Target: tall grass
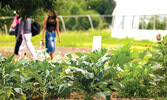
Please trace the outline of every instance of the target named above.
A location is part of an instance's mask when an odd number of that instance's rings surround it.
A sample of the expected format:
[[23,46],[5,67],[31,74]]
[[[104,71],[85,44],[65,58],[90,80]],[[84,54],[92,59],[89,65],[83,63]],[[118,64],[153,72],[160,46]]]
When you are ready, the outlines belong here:
[[[142,50],[146,48],[151,47],[151,46],[156,43],[147,40],[137,41],[131,38],[120,39],[111,37],[111,31],[106,29],[104,30],[100,30],[90,31],[92,30],[84,31],[69,31],[60,33],[61,37],[61,43],[60,45],[57,41],[56,45],[58,46],[73,47],[93,48],[92,47],[93,41],[93,36],[102,36],[102,48],[107,48],[111,47],[115,48],[118,45],[124,45],[132,41],[132,47],[133,49]],[[3,47],[12,48],[15,44],[15,36],[5,35],[0,35],[0,48],[5,48]],[[34,37],[32,37],[32,41],[35,46],[39,46],[41,38],[41,34]]]

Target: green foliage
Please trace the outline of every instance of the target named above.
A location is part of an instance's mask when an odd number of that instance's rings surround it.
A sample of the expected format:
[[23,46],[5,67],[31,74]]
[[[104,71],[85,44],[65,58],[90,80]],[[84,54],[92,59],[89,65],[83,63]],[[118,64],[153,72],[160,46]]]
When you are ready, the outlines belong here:
[[[156,18],[155,21],[155,29],[160,30],[165,30],[166,28],[166,19],[165,18],[162,20],[158,19],[158,16],[155,17]],[[148,23],[144,22],[144,29],[153,29],[154,17],[152,17],[150,19],[149,17]],[[139,24],[139,29],[142,29],[142,23],[141,21]],[[142,19],[140,20],[142,21]]]
[[102,26],[99,28],[103,29],[107,28],[105,29],[109,28],[109,25],[111,24],[107,23],[102,23]]
[[[132,45],[131,46],[131,50],[134,51],[142,51],[146,49],[147,48],[151,48],[151,46],[156,44],[157,43],[153,42],[147,40],[137,41],[131,38],[120,39],[111,37],[111,31],[110,31],[106,29],[104,31],[104,29],[102,30],[98,30],[90,31],[92,30],[86,31],[68,31],[61,34],[61,40],[62,40],[61,44],[57,43],[56,45],[60,46],[69,47],[73,47],[88,48],[92,48],[93,35],[94,36],[102,36],[102,42],[101,47],[104,48],[109,48],[111,47],[116,49],[118,44],[119,45],[121,46],[125,45],[130,42],[133,41]],[[13,49],[13,48],[15,44],[15,36],[5,35],[6,34],[1,34],[0,37],[1,38],[0,41],[1,44],[0,49],[4,49],[5,48],[9,49]],[[41,38],[41,34],[34,37],[32,37],[32,41],[33,45],[38,46],[40,46],[39,45]]]
[[[11,7],[7,5],[5,6],[1,9],[0,10],[0,16],[12,16],[13,14],[13,12],[11,8],[9,8]],[[1,6],[0,5],[0,7],[1,7]]]
[[[13,10],[7,5],[2,8],[1,8],[1,4],[0,6],[1,10],[0,8],[0,17],[3,16],[13,16],[14,14],[13,15]],[[4,26],[6,23],[7,27],[11,27],[10,26],[13,20],[11,19],[7,19],[3,20],[5,19],[0,19],[0,34],[2,30],[2,32],[6,32],[3,30],[5,30],[5,26]]]
[[12,57],[6,58],[5,57],[1,55],[0,60],[1,58],[0,65],[0,81],[1,79],[0,84],[0,98],[4,100],[9,99],[15,99],[16,97],[15,95],[16,93],[21,96],[19,97],[24,99],[24,100],[26,99],[24,94],[23,93],[21,88],[20,88],[21,86],[19,85],[21,80],[20,76],[17,74],[19,74],[21,73],[17,70],[19,69],[13,62],[12,64],[12,60],[14,56],[15,55],[10,56]]
[[130,48],[131,44],[132,43],[130,43],[122,47],[117,46],[119,47],[115,50],[114,49],[110,50],[115,54],[111,55],[111,56],[109,65],[112,66],[117,66],[117,65],[121,66],[133,60],[134,59],[133,54],[133,52],[132,54]]
[[[0,3],[0,16],[14,16],[13,13],[13,11],[17,11],[17,12],[20,16],[21,17],[25,18],[30,17],[34,18],[35,16],[35,20],[41,24],[42,27],[43,25],[43,21],[47,11],[50,10],[55,10],[57,11],[59,15],[82,15],[93,14],[91,15],[97,14],[95,15],[102,14],[109,14],[111,15],[115,7],[115,1],[113,0],[97,0],[93,1],[89,0],[65,0],[28,0],[30,1],[24,0],[1,0]],[[88,30],[90,27],[91,29],[90,24],[88,18],[65,18],[66,28],[69,30]],[[107,23],[110,24],[112,19],[110,18],[104,18],[102,19],[101,17],[93,17],[92,19],[94,28],[99,28],[100,25],[102,21],[103,20]],[[4,24],[6,23],[8,28],[10,27],[10,23],[11,25],[13,19],[6,19],[4,20],[0,20],[0,28],[4,33],[5,27],[4,29]],[[109,27],[108,26],[107,24],[101,26],[101,28],[105,27]]]
[[112,14],[113,10],[113,8],[114,8],[116,4],[114,0],[87,0],[87,9],[94,9],[95,10],[101,14]]
[[161,90],[159,91],[163,91],[163,95],[166,96],[167,92],[166,90],[167,88],[166,86],[163,86],[166,84],[167,80],[167,36],[164,36],[162,41],[158,42],[157,41],[157,45],[153,47],[154,48],[150,51],[152,55],[151,59],[150,57],[150,62],[152,62],[152,68],[154,72],[155,75],[156,73],[154,84],[160,84],[158,85],[162,88],[158,88]]
[[145,98],[156,97],[157,95],[157,90],[156,85],[154,85],[150,83],[153,79],[150,74],[152,73],[152,70],[150,65],[144,64],[140,64],[139,60],[132,63],[133,64],[128,64],[124,66],[123,70],[124,70],[121,74],[121,82],[124,86],[124,87],[118,90],[118,93],[120,97],[129,97],[127,98],[131,97],[138,98],[147,97]]
[[143,98],[166,97],[166,76],[166,60],[165,56],[166,52],[166,43],[167,37],[164,37],[163,41],[159,42],[157,46],[153,47],[153,50],[151,51],[152,55],[148,55],[149,48],[139,53],[131,52],[131,43],[113,50],[112,48],[110,52],[106,49],[96,50],[91,53],[81,53],[77,52],[75,57],[70,54],[65,54],[69,59],[60,61],[57,57],[49,62],[47,58],[45,59],[35,61],[31,61],[27,59],[21,59],[18,61],[13,60],[14,55],[7,58],[0,54],[0,95],[1,99],[18,99],[22,100],[27,99],[36,99],[43,98],[43,100],[48,99],[57,98],[68,98],[72,92],[76,92],[83,95],[85,100],[90,100],[94,97],[101,97],[106,100],[110,100],[110,96],[113,92],[117,92],[119,97],[138,98]]
[[[105,15],[111,15],[116,5],[116,2],[113,0],[88,0],[86,1],[87,5],[87,9],[89,10],[91,10],[89,9],[94,10],[100,14]],[[111,20],[113,19],[109,18],[105,18],[105,19],[107,23],[111,23]]]
[[[1,59],[0,62],[0,87],[1,95],[0,97],[7,98],[3,100],[17,98],[21,100],[26,99],[31,99],[37,96],[39,96],[43,98],[43,100],[45,100],[46,96],[47,98],[56,97],[61,97],[63,94],[63,97],[66,97],[71,93],[70,86],[66,85],[62,86],[62,84],[66,84],[66,81],[62,80],[60,76],[61,72],[62,72],[62,68],[61,68],[59,63],[54,61],[55,62],[49,62],[45,60],[41,61],[31,61],[26,59],[22,59],[16,62],[12,62],[14,61],[12,60],[14,55],[6,59],[5,57],[1,55],[0,58]],[[65,87],[67,89],[61,90],[61,93],[58,92],[59,89]],[[68,87],[69,88],[68,95],[67,94],[67,93],[63,91],[67,91]],[[25,96],[26,94],[26,98]]]
[[108,100],[112,91],[111,92],[110,88],[120,84],[118,83],[113,81],[117,76],[116,72],[117,72],[113,67],[109,68],[110,67],[105,67],[105,65],[110,58],[109,54],[105,53],[107,52],[107,49],[104,49],[100,50],[96,50],[93,52],[89,54],[85,53],[75,53],[80,57],[76,59],[71,55],[67,55],[67,57],[69,57],[70,66],[74,66],[72,67],[68,67],[70,68],[66,69],[66,74],[69,75],[73,74],[72,75],[73,80],[71,80],[73,83],[74,90],[79,92],[82,93],[82,90],[85,94],[85,99],[87,100],[92,99],[93,96],[100,96]]
[[78,15],[81,14],[82,10],[82,9],[77,3],[73,3],[73,4],[70,9],[70,13],[74,15]]
[[1,87],[0,92],[0,98],[3,100],[15,99],[14,98],[14,93],[12,89],[12,87],[6,87],[8,86],[4,87]]
[[112,56],[110,57],[114,59],[110,59],[111,65],[114,66],[119,66],[121,71],[118,73],[119,77],[118,81],[123,85],[118,89],[118,96],[121,97],[125,97],[127,98],[132,97],[136,98],[147,97],[147,98],[154,97],[158,97],[157,92],[158,94],[158,90],[157,85],[152,83],[152,81],[154,78],[155,77],[151,77],[154,75],[151,68],[151,64],[148,61],[150,57],[148,59],[146,56],[148,49],[145,50],[139,53],[137,53],[137,56],[135,53],[131,53],[130,46],[130,44],[123,46],[122,48],[118,48],[118,50],[114,50],[117,52],[114,52],[114,56],[110,55]]
[[[73,0],[56,0],[55,6],[56,5],[54,8],[56,9],[53,9],[57,11],[59,15],[69,15],[70,14],[69,9],[71,6],[73,2]],[[58,6],[57,7],[57,5],[58,5]]]
[[[91,27],[88,17],[84,16],[86,17],[82,17],[70,18],[65,19],[66,27],[68,30],[88,30],[90,27],[91,29]],[[97,13],[96,12],[92,10],[88,11],[83,11],[83,10],[77,3],[73,3],[73,4],[69,10],[70,14],[73,15],[95,15],[99,14]],[[102,18],[100,17],[93,17],[91,18],[93,23],[94,28],[98,28],[100,25],[102,21]]]
[[29,0],[27,3],[27,0],[3,0],[1,1],[2,5],[2,8],[6,6],[7,5],[9,5],[11,9],[16,10],[21,17],[29,17],[34,15],[37,13],[34,13],[37,9],[42,8],[44,8],[46,10],[50,9],[50,10],[54,8],[55,7],[51,7],[55,5],[56,1],[57,0]]

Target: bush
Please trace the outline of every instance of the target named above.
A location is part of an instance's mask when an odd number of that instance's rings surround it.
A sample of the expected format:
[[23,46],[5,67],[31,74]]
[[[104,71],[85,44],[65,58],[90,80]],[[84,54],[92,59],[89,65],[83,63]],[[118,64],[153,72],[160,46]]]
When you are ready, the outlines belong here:
[[[71,18],[66,18],[65,21],[66,25],[66,29],[71,30],[89,30],[87,29],[91,28],[90,22],[87,16],[83,17],[79,17]],[[96,15],[99,13],[97,13],[92,10],[87,11],[83,11],[80,6],[74,3],[70,9],[69,10],[72,16],[73,15]],[[93,24],[94,28],[98,28],[102,21],[102,18],[100,17],[91,17]]]
[[110,24],[105,22],[104,24],[103,22],[100,28],[102,29],[109,28],[109,26]]

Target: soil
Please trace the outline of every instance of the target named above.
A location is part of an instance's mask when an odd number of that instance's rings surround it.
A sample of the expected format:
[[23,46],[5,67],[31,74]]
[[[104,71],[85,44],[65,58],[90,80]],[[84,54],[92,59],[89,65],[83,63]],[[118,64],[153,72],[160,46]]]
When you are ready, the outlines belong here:
[[[72,92],[70,96],[71,97],[65,98],[51,99],[52,100],[84,100],[84,95],[76,93],[77,92]],[[117,93],[113,93],[110,97],[110,100],[156,100],[152,98],[119,98],[117,97]],[[91,100],[105,100],[101,97],[93,97],[93,99]],[[34,100],[42,100],[42,98],[33,98],[35,99],[31,99]],[[51,100],[49,99],[45,98],[47,99],[45,100]]]
[[[83,48],[69,47],[56,47],[56,49],[54,55],[54,56],[59,55],[63,56],[61,55],[69,53],[74,54],[76,52],[83,52],[90,53],[91,51],[92,50],[87,48]],[[1,53],[5,56],[7,56],[11,54],[13,54],[14,50],[15,49],[11,49],[3,48],[5,49],[0,49],[0,53]],[[40,50],[40,47],[35,47],[36,50]],[[42,49],[44,49],[43,47]]]

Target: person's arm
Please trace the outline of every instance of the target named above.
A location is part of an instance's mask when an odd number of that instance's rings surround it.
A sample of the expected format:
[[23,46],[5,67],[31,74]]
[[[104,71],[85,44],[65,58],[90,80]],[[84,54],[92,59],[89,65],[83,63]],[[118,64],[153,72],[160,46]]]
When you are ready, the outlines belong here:
[[16,39],[17,41],[22,33],[23,34],[24,29],[23,31],[24,25],[24,20],[23,22],[21,18],[20,21],[20,23],[18,29],[18,31]]
[[57,24],[56,29],[59,40],[59,43],[61,43],[61,41],[59,29],[59,22],[57,18],[56,19]]
[[13,28],[16,26],[17,18],[17,16],[15,16],[13,21],[10,27]]
[[44,21],[44,26],[43,27],[42,34],[41,41],[43,41],[44,35],[46,28],[47,18],[49,17],[46,17]]

